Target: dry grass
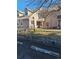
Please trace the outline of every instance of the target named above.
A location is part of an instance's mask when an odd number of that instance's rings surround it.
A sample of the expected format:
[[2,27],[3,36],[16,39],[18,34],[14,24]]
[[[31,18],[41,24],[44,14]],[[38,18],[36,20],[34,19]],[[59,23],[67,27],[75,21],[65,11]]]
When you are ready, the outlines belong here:
[[27,32],[23,31],[17,33],[19,34],[22,35],[27,35],[30,36],[28,35],[35,36],[40,36],[53,37],[61,37],[61,30],[53,29],[37,29],[34,31],[32,30]]
[[60,37],[61,33],[61,30],[53,29],[36,29],[35,32],[32,30],[31,31],[35,34],[47,35],[51,35],[49,34],[54,35],[59,35]]

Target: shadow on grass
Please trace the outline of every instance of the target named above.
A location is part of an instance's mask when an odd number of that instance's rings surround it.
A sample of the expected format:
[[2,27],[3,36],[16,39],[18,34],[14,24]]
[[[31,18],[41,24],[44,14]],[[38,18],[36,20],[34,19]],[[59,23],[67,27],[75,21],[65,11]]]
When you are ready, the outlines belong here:
[[[49,50],[55,51],[56,52],[60,54],[61,56],[61,35],[60,34],[62,33],[58,32],[53,32],[47,33],[47,32],[43,34],[43,32],[39,33],[38,31],[38,34],[36,30],[36,32],[32,31],[30,31],[30,33],[29,31],[27,35],[20,35],[25,37],[24,42],[26,42],[26,40],[29,40],[31,45],[33,45],[45,48]],[[23,41],[23,38],[22,39]]]

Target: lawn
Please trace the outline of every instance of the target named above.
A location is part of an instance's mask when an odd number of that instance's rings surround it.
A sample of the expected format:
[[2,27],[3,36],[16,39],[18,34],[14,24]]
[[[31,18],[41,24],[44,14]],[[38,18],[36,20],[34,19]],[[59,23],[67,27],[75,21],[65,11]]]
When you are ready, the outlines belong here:
[[22,35],[27,38],[25,39],[28,40],[32,42],[38,43],[39,44],[43,44],[47,46],[52,46],[52,45],[56,46],[60,48],[61,44],[61,30],[56,30],[58,29],[54,30],[56,29],[37,29],[34,31],[32,30],[26,33],[19,33]]
[[18,34],[26,36],[38,37],[38,38],[42,37],[46,38],[49,37],[53,39],[61,39],[61,30],[55,29],[37,29],[34,31],[35,30],[31,30],[27,32],[23,31],[19,33]]
[[36,34],[49,35],[49,34],[54,35],[59,35],[60,37],[61,33],[61,30],[55,29],[36,29],[35,31],[33,30],[27,31],[29,32],[23,31],[17,32],[17,34],[21,34],[26,35],[29,33],[32,34],[30,33],[34,34],[32,33]]

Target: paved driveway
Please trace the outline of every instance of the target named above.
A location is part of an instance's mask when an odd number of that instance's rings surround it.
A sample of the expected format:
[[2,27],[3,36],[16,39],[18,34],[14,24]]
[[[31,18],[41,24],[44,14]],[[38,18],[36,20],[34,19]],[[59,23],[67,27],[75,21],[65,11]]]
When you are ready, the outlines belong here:
[[[27,40],[24,40],[27,38],[21,37],[16,38],[18,39],[17,44],[17,59],[61,59],[59,57],[55,56],[49,54],[50,50],[49,48],[42,45],[41,44],[33,43]],[[48,53],[41,52],[43,50],[44,52],[44,50]],[[55,51],[56,51],[55,47],[54,50]],[[40,49],[37,49],[39,48],[40,46]],[[51,46],[50,48],[52,49]],[[38,48],[36,48],[37,46]],[[42,48],[42,49],[41,50],[41,48]]]

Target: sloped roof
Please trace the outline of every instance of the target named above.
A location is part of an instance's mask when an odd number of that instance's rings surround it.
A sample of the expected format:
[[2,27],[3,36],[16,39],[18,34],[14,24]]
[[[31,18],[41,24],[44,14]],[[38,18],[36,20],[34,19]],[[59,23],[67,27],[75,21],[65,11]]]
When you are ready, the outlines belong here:
[[23,16],[25,17],[17,17],[17,19],[27,19],[28,21],[29,17],[27,16]]

